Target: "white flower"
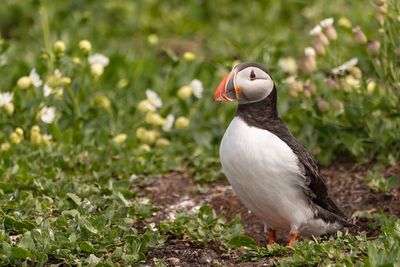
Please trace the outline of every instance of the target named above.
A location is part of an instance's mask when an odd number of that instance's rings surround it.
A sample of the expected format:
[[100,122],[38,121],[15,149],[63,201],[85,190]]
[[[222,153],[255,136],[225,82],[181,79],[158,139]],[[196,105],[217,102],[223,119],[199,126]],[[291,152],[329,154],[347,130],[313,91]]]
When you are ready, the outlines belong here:
[[316,35],[317,35],[322,32],[322,29],[320,25],[317,25],[308,33],[313,36]]
[[101,54],[95,54],[90,56],[89,55],[88,61],[90,65],[99,64],[103,66],[104,67],[108,65],[109,63],[109,58]]
[[154,222],[153,222],[149,224],[149,229],[150,229],[154,232],[158,231],[158,230]]
[[53,123],[54,119],[55,119],[55,115],[56,109],[53,107],[43,107],[40,111],[40,119],[45,123],[49,124]]
[[333,25],[334,21],[334,19],[332,18],[329,18],[325,19],[320,22],[320,25],[324,28],[328,27]]
[[296,77],[294,76],[291,76],[287,77],[284,81],[283,79],[282,83],[287,84],[291,84],[295,82],[296,81]]
[[150,199],[146,197],[140,197],[142,198],[137,198],[138,203],[145,205],[150,203]]
[[162,106],[162,101],[159,97],[156,92],[150,89],[147,89],[146,92],[147,99],[156,107],[159,108]]
[[44,83],[43,90],[43,94],[46,98],[47,97],[52,93],[52,88],[46,83],[45,85]]
[[30,78],[32,82],[32,85],[37,88],[41,86],[43,83],[35,69],[32,69],[29,75]]
[[285,58],[280,58],[278,62],[279,67],[285,72],[287,73],[294,74],[297,72],[297,65],[295,59],[291,57],[287,57]]
[[55,69],[54,74],[55,77],[58,78],[62,78],[62,75],[59,69]]
[[347,70],[356,65],[357,65],[358,61],[358,59],[356,58],[352,58],[352,59],[337,67],[331,70],[333,71],[330,71],[334,74],[338,74]]
[[166,117],[164,125],[163,124],[162,128],[165,132],[169,132],[171,129],[173,125],[175,118],[176,117],[172,114],[170,114]]
[[90,254],[88,258],[87,259],[87,263],[90,265],[94,265],[92,266],[99,264],[101,262],[101,258],[96,257],[94,254]]
[[129,178],[129,182],[132,183],[137,179],[139,178],[138,175],[134,174],[131,174]]
[[13,93],[6,92],[4,93],[0,93],[0,107],[1,107],[12,102],[13,98]]
[[201,81],[197,79],[195,79],[191,81],[190,85],[193,89],[193,95],[198,98],[200,99],[202,97],[203,89],[203,85]]
[[310,57],[314,57],[316,53],[314,49],[315,48],[310,47],[306,47],[304,51],[305,55]]

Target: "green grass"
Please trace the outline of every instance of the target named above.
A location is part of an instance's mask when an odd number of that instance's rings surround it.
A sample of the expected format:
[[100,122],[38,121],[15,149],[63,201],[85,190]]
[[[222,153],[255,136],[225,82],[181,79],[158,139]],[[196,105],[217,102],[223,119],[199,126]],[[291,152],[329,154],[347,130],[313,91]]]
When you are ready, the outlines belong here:
[[[284,120],[295,134],[324,165],[338,160],[362,163],[377,161],[381,165],[394,165],[399,159],[398,130],[400,126],[399,79],[399,7],[397,2],[389,1],[382,26],[375,19],[377,12],[373,3],[362,1],[255,1],[244,3],[225,0],[207,1],[120,1],[25,1],[5,0],[0,7],[0,93],[13,93],[13,101],[0,105],[0,265],[89,264],[119,265],[134,264],[145,259],[146,251],[162,245],[168,236],[206,243],[220,242],[228,249],[250,246],[248,259],[276,256],[282,264],[313,264],[321,261],[325,264],[347,262],[374,266],[394,263],[399,260],[394,253],[399,246],[398,223],[387,226],[377,240],[369,240],[363,236],[340,235],[326,241],[316,240],[301,242],[292,253],[283,247],[258,247],[248,238],[243,236],[239,220],[228,223],[207,207],[202,208],[193,222],[184,213],[174,221],[161,224],[158,231],[149,226],[157,208],[137,196],[144,186],[159,175],[177,170],[189,174],[197,182],[205,184],[223,178],[218,159],[218,145],[225,129],[234,114],[235,105],[219,105],[210,100],[216,85],[236,61],[255,61],[265,64],[273,76],[279,91],[279,109]],[[327,17],[334,17],[338,38],[326,47],[326,54],[316,56],[317,67],[310,75],[303,68],[304,48],[313,44],[314,40],[308,33],[314,26]],[[381,45],[379,53],[372,56],[367,44],[357,44],[351,29],[339,25],[344,16],[361,27],[370,40],[378,40]],[[384,178],[377,169],[365,178],[373,189],[390,194],[398,177]],[[164,103],[152,113],[141,109],[148,88],[153,89]],[[298,69],[295,75],[299,86],[286,82],[290,74],[277,62],[288,57],[295,59]],[[353,57],[360,59],[357,66],[335,76],[328,75],[332,69]],[[89,61],[89,57],[97,53],[103,54],[110,59],[103,72]],[[183,89],[196,78],[204,85],[203,98],[194,97],[191,87]],[[168,114],[183,118],[168,131],[162,129]],[[43,84],[35,88],[26,78],[32,69],[36,70]],[[55,118],[50,120],[43,117],[43,107],[55,107]],[[92,48],[89,53],[78,46],[81,40],[89,40]],[[49,97],[42,94],[44,82],[52,89]],[[335,89],[325,80],[329,77],[334,80]],[[182,90],[190,90],[189,96],[182,96]],[[187,56],[186,52],[193,52],[193,59]]]

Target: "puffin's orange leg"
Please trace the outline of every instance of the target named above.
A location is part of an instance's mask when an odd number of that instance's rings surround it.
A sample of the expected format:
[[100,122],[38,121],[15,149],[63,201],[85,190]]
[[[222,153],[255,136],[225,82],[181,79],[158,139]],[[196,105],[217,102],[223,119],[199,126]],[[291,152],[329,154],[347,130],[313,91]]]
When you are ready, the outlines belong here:
[[298,235],[298,231],[294,231],[290,233],[290,236],[289,247],[293,248],[295,240],[296,240]]
[[276,238],[276,231],[273,229],[268,229],[268,244],[270,245],[276,243],[277,239]]

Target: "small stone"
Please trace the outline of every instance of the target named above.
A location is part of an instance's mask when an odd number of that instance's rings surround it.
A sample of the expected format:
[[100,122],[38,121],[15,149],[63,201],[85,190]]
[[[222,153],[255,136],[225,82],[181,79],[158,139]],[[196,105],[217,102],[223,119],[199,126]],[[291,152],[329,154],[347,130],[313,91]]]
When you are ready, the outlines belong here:
[[173,266],[178,266],[180,263],[180,259],[175,257],[169,257],[171,258],[167,258],[168,263],[169,263]]
[[199,263],[204,264],[210,264],[212,261],[212,257],[209,255],[205,253],[202,253],[199,258]]

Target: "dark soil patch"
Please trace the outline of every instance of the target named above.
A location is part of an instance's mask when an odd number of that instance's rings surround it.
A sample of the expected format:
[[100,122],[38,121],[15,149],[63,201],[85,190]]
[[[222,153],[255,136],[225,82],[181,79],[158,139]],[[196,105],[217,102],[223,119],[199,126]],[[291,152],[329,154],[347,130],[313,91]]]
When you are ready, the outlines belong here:
[[[191,178],[178,173],[172,173],[154,181],[151,185],[145,188],[145,194],[150,194],[155,204],[159,206],[160,210],[155,217],[155,222],[172,217],[177,213],[190,210],[204,204],[212,205],[216,212],[230,220],[239,214],[246,233],[253,238],[261,245],[265,245],[266,241],[262,222],[244,206],[240,202],[234,193],[230,185],[225,180],[204,185],[196,185]],[[400,216],[400,183],[388,195],[371,190],[360,177],[365,175],[369,166],[355,167],[349,164],[336,164],[320,170],[326,179],[330,195],[343,210],[350,219],[356,211],[375,211],[379,209],[388,214]],[[239,262],[238,257],[238,252],[228,252],[218,246],[218,244],[206,245],[197,244],[182,240],[170,239],[161,247],[149,252],[147,264],[153,264],[152,258],[164,259],[171,266],[209,266],[213,265],[226,266],[269,266],[272,259],[265,259],[255,262]],[[366,231],[369,236],[375,236],[379,232],[372,230],[367,226],[372,222],[365,219],[352,218],[353,222],[361,229],[350,229],[351,232]],[[385,170],[385,176],[400,174],[400,162],[395,166]],[[278,242],[286,243],[288,233],[278,233]]]

